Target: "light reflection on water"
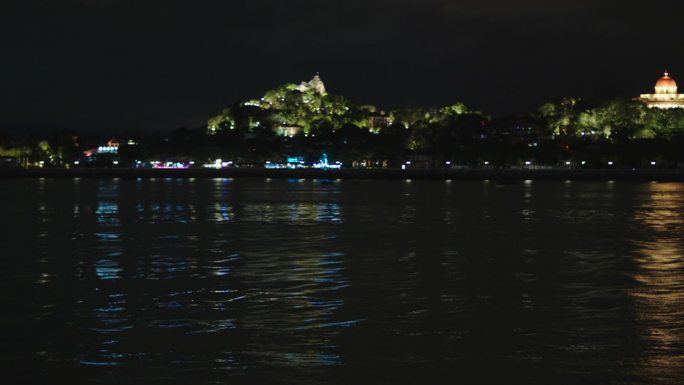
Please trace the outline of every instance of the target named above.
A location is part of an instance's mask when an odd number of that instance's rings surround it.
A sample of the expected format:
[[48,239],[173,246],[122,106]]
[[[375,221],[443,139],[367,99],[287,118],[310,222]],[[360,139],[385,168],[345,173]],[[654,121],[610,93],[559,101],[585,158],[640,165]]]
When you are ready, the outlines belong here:
[[505,371],[511,381],[566,383],[678,384],[684,361],[684,231],[684,185],[678,184],[527,182],[506,184],[493,182],[353,181],[186,179],[6,180],[0,206],[12,220],[3,224],[2,280],[8,317],[2,317],[3,359],[15,369],[15,377],[37,383],[58,375],[94,383],[116,383],[115,377],[150,383],[225,382],[359,383],[441,383],[441,378],[462,379],[475,372],[480,383],[496,383],[496,374]]
[[640,285],[629,293],[634,297],[639,313],[643,336],[647,341],[646,346],[640,358],[640,373],[646,377],[654,384],[674,383],[682,380],[684,364],[684,255],[682,248],[684,244],[684,188],[681,184],[653,183],[648,185],[650,196],[636,212],[634,220],[643,225],[643,233],[635,241],[635,258],[639,268],[633,275]]

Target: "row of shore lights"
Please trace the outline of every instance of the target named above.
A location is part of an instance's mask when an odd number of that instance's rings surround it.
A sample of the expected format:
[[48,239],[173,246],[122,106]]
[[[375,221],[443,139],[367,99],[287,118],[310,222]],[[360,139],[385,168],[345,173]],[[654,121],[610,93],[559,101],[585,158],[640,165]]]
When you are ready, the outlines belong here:
[[[405,169],[413,163],[411,161],[407,161],[402,165],[402,169]],[[534,163],[531,161],[525,161],[525,165],[528,166],[532,165]],[[608,161],[607,164],[608,166],[612,166],[616,163],[613,161]],[[490,165],[490,161],[482,161],[483,165],[486,165],[484,166]],[[572,161],[566,161],[564,165],[568,166],[572,165]],[[650,165],[654,166],[657,165],[657,161],[652,161],[651,160]],[[451,161],[447,161],[446,160],[445,165],[449,166],[453,163]],[[586,165],[587,161],[580,161],[581,165]]]
[[[410,161],[406,161],[405,164],[400,168],[405,169],[413,163]],[[526,161],[524,165],[528,166],[532,165],[532,161]],[[654,166],[657,165],[657,161],[650,161],[650,165]],[[609,160],[607,163],[608,166],[613,166],[614,162]],[[566,160],[565,165],[569,166],[572,165],[572,162]],[[450,161],[445,161],[445,165],[449,166],[453,163]],[[75,160],[77,161],[73,161],[74,165],[79,165],[81,161]],[[490,165],[490,161],[484,161],[482,165]],[[119,161],[115,160],[112,162],[115,166],[119,164]],[[39,163],[41,167],[45,164],[42,160]],[[586,165],[586,161],[581,161],[581,165]],[[271,162],[266,162],[269,163]]]

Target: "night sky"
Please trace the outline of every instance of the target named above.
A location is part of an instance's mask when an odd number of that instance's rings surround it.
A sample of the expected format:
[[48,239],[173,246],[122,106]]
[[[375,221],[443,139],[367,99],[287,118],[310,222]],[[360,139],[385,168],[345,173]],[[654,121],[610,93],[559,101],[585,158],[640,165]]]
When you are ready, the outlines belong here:
[[4,0],[0,18],[1,57],[0,69],[0,131],[23,132],[63,129],[103,132],[172,129],[183,126],[196,127],[234,101],[257,97],[276,85],[310,79],[318,71],[330,92],[347,96],[357,102],[387,108],[417,105],[447,105],[458,101],[494,115],[531,111],[542,103],[570,95],[596,100],[647,93],[666,67],[674,78],[684,82],[684,1],[482,0],[278,0],[223,1],[213,0],[44,0]]

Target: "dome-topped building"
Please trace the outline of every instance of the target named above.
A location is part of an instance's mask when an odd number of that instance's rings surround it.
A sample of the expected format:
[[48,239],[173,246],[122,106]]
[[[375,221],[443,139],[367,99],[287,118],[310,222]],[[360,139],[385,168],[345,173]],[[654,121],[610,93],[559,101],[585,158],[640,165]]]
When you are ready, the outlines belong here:
[[684,108],[684,94],[677,94],[678,88],[674,79],[670,77],[668,72],[666,71],[662,77],[657,80],[655,87],[655,94],[641,94],[638,100],[646,104],[650,108],[670,109],[673,108]]

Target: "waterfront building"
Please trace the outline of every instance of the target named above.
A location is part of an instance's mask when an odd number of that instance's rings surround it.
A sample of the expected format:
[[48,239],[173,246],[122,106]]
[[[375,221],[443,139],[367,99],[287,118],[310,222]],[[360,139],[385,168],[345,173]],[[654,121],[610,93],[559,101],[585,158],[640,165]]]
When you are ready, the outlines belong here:
[[[119,150],[120,144],[119,140],[115,138],[111,138],[106,145],[99,146],[95,148],[93,148],[83,151],[83,153],[86,157],[90,157],[97,154],[102,154],[117,155]],[[134,145],[138,143],[133,142]]]
[[677,108],[684,108],[684,94],[679,94],[677,85],[674,79],[670,77],[668,72],[666,71],[662,77],[658,79],[655,85],[655,94],[641,94],[641,96],[635,99],[645,104],[650,108],[668,109]]

